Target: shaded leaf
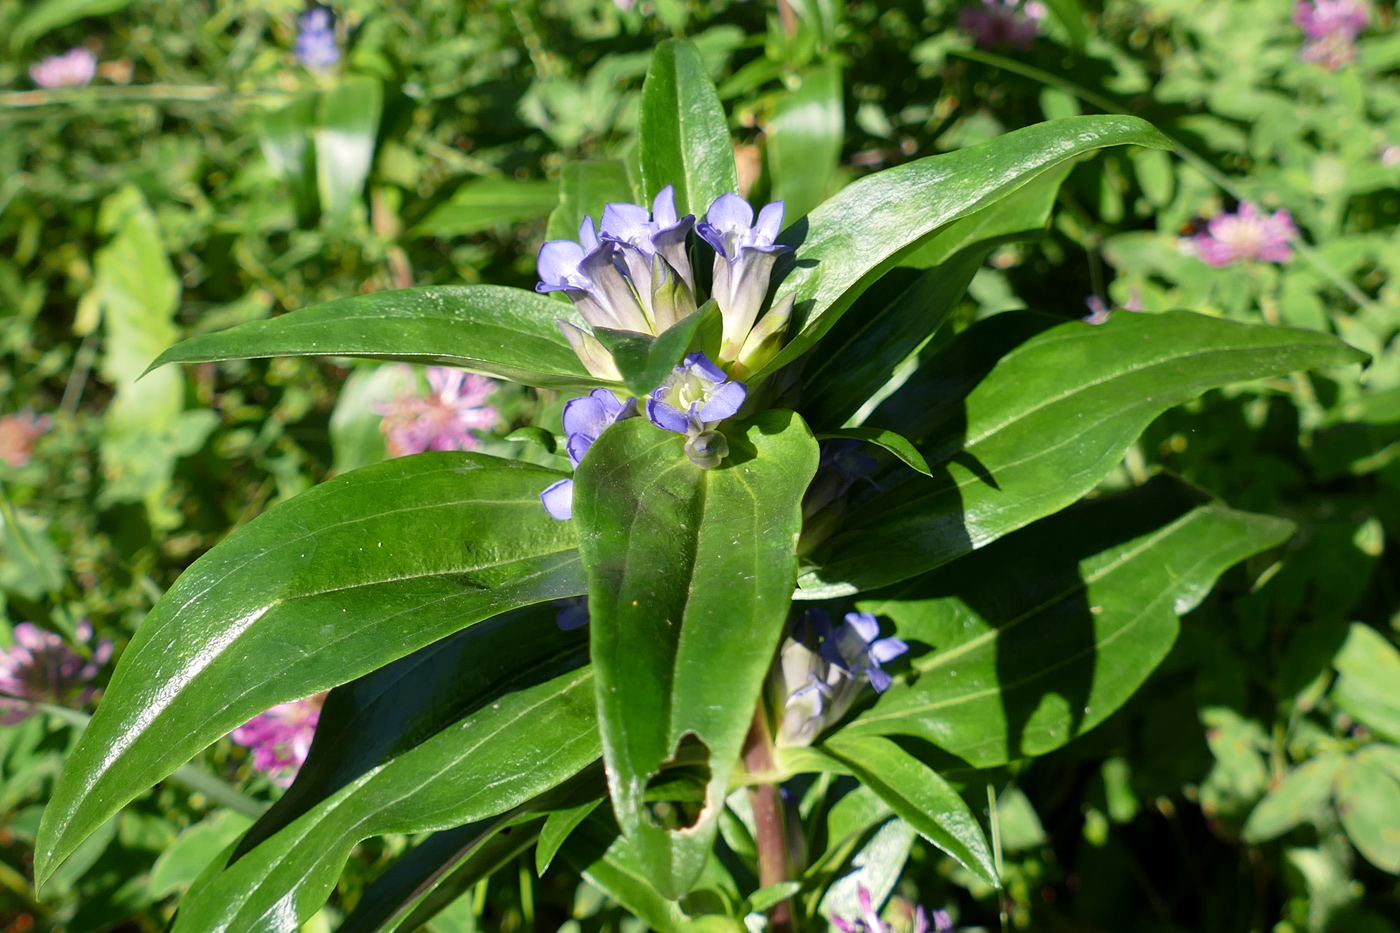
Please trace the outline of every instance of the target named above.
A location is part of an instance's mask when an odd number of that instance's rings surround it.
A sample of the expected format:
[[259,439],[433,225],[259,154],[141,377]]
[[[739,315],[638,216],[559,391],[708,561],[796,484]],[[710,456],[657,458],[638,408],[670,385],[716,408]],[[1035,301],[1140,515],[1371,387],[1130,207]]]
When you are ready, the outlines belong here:
[[705,333],[705,329],[717,323],[720,317],[718,306],[712,300],[656,337],[636,332],[594,327],[593,332],[613,357],[629,392],[642,399],[659,386],[691,349],[698,335]]
[[1331,699],[1339,708],[1377,734],[1394,741],[1400,741],[1400,664],[1400,651],[1375,629],[1360,623],[1352,623],[1346,641],[1332,663],[1340,675],[1331,692]]
[[932,475],[925,459],[907,439],[895,432],[884,429],[857,427],[819,433],[815,435],[818,440],[835,439],[853,439],[878,446],[892,454],[909,467],[926,476]]
[[604,799],[599,798],[568,809],[556,811],[549,815],[541,831],[536,851],[535,861],[537,873],[542,876],[548,869],[559,849],[577,826],[593,812]]
[[1400,783],[1383,762],[1377,760],[1364,748],[1351,757],[1338,775],[1336,789],[1336,807],[1348,837],[1365,858],[1378,868],[1393,874],[1400,874]]
[[1254,807],[1240,835],[1248,844],[1258,844],[1280,836],[1321,812],[1331,799],[1334,780],[1345,759],[1338,753],[1323,753],[1293,769]]

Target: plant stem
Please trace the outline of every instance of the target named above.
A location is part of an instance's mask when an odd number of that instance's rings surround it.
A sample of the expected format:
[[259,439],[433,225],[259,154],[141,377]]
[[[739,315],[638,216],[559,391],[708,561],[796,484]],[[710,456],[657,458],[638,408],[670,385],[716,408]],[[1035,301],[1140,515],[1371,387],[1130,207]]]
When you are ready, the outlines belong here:
[[[787,838],[783,808],[778,785],[774,783],[752,784],[748,792],[755,825],[755,836],[760,889],[788,881]],[[754,775],[775,772],[772,750],[772,742],[764,706],[759,703],[745,743],[744,759],[747,770]],[[792,933],[792,902],[785,900],[769,910],[769,933]]]

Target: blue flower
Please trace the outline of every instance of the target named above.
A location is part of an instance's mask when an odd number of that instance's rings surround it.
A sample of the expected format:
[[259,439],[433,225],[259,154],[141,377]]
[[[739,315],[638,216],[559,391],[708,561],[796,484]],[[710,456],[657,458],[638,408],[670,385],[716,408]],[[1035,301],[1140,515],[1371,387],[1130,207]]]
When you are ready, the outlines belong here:
[[591,217],[585,217],[579,231],[579,241],[557,240],[544,242],[538,255],[538,273],[541,279],[535,288],[542,293],[563,291],[576,305],[580,313],[590,325],[642,333],[652,333],[646,314],[621,267],[618,244],[613,240],[599,240]]
[[[636,400],[629,398],[624,402],[608,389],[597,388],[588,395],[572,399],[565,405],[562,418],[566,437],[566,451],[572,465],[576,468],[588,450],[611,424],[638,415]],[[569,477],[552,484],[541,493],[540,498],[547,512],[558,521],[572,518],[573,480]]]
[[310,9],[299,18],[300,29],[295,45],[296,56],[305,67],[318,71],[324,71],[336,63],[341,56],[336,42],[333,13],[327,8],[318,6]]
[[696,222],[693,214],[678,218],[674,200],[674,188],[668,185],[655,197],[650,214],[644,207],[633,204],[606,204],[603,212],[600,232],[601,238],[620,244],[618,254],[653,326],[653,333],[659,334],[696,310],[694,277],[687,249],[688,234]]
[[587,604],[587,597],[573,597],[563,599],[553,600],[552,604],[560,608],[556,616],[556,626],[562,630],[573,630],[588,624],[590,620]]
[[782,227],[785,205],[781,200],[762,207],[755,224],[753,208],[737,194],[727,193],[716,198],[706,213],[705,219],[696,225],[696,231],[716,251],[711,296],[718,304],[723,320],[723,330],[720,360],[734,360],[740,357],[767,295],[772,271],[777,259],[792,248],[774,243]]
[[745,384],[729,380],[725,372],[699,352],[688,355],[650,395],[645,403],[648,420],[660,428],[687,436],[686,452],[693,463],[706,469],[715,467],[729,454],[728,441],[722,433],[712,430],[713,426],[735,415],[748,397]]
[[846,613],[843,624],[828,634],[820,631],[822,642],[820,652],[828,662],[847,671],[854,677],[867,679],[876,692],[884,692],[890,685],[893,678],[880,666],[908,652],[908,645],[897,637],[880,638],[880,625],[873,614],[862,612]]

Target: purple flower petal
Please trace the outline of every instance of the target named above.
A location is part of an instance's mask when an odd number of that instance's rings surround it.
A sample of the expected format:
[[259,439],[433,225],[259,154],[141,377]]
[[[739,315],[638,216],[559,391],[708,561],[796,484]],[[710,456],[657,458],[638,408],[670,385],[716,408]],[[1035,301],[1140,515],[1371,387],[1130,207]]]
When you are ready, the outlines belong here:
[[870,657],[880,664],[887,663],[904,654],[908,651],[909,646],[903,640],[893,637],[889,637],[872,642],[870,648]]
[[716,198],[707,211],[705,217],[707,223],[725,232],[742,229],[746,230],[753,225],[754,216],[752,207],[745,199],[734,193],[725,193]]
[[785,210],[785,201],[779,200],[765,205],[760,211],[754,229],[760,242],[766,241],[766,245],[770,245],[774,242],[781,231]]
[[643,238],[649,238],[651,223],[649,212],[643,206],[623,203],[610,203],[605,205],[601,222],[601,237],[629,242]]
[[681,365],[696,374],[709,381],[717,383],[723,382],[728,378],[724,371],[703,353],[697,352],[686,356]]
[[584,252],[590,252],[598,247],[600,242],[592,216],[585,216],[580,226],[579,233],[579,242]]
[[554,240],[543,243],[538,255],[537,270],[541,281],[537,286],[537,291],[544,292],[583,287],[587,280],[580,281],[581,277],[580,267],[586,255],[583,248],[576,242],[565,240]]
[[873,614],[862,612],[850,612],[845,615],[845,622],[850,625],[866,644],[870,644],[879,637],[880,631],[879,623]]
[[744,384],[735,382],[725,382],[714,390],[709,400],[699,412],[700,421],[708,424],[722,421],[734,416],[744,404],[748,392]]
[[688,414],[651,396],[646,403],[646,413],[649,420],[658,427],[675,433],[688,434],[691,427],[691,420]]
[[677,224],[679,219],[675,204],[674,189],[673,185],[666,185],[655,197],[652,208],[652,218],[659,227],[666,228]]
[[574,482],[570,477],[558,481],[546,488],[540,495],[541,502],[549,515],[553,518],[561,521],[571,519],[572,515]]

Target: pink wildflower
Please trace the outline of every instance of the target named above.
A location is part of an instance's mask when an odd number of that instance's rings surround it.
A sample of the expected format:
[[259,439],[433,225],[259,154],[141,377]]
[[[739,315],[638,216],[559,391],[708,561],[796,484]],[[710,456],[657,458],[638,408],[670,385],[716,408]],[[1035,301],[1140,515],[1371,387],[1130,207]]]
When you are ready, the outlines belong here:
[[94,79],[97,68],[96,56],[87,48],[79,46],[61,55],[52,56],[32,65],[29,73],[35,84],[43,88],[85,86]]
[[[896,933],[896,928],[891,924],[883,921],[875,910],[869,890],[860,885],[857,892],[861,915],[857,918],[849,919],[833,915],[830,919],[832,926],[842,933]],[[895,898],[912,911],[911,933],[954,933],[954,927],[950,915],[945,911],[939,910],[933,911],[931,916],[921,905],[912,905],[902,898]]]
[[1031,0],[1022,4],[1015,0],[982,0],[981,4],[962,8],[959,14],[959,25],[962,30],[972,36],[976,44],[982,48],[1005,46],[1021,49],[1030,49],[1034,44],[1040,22],[1047,15],[1047,7],[1039,0]]
[[51,427],[51,419],[48,415],[36,416],[31,412],[21,412],[10,416],[0,417],[0,459],[12,467],[22,467],[29,463],[35,441]]
[[390,456],[402,456],[432,450],[442,451],[478,449],[483,445],[471,430],[491,428],[499,419],[499,411],[485,403],[498,386],[495,382],[482,376],[444,367],[430,367],[426,373],[432,392],[426,397],[405,394],[393,402],[377,405],[374,410],[384,417],[380,427],[387,439]]
[[[44,702],[79,708],[93,698],[96,689],[88,685],[112,655],[113,645],[105,639],[97,645],[91,659],[86,659],[67,645],[60,636],[25,622],[14,626],[15,646],[0,650],[0,725],[10,725],[25,720],[36,711],[31,703]],[[88,620],[80,620],[76,631],[83,642],[91,641],[93,630]]]
[[284,787],[290,785],[307,756],[325,697],[324,693],[312,697],[278,705],[255,717],[231,733],[231,738],[235,743],[251,749],[254,768],[265,773],[277,784]]
[[1356,58],[1355,40],[1369,23],[1369,10],[1364,0],[1297,0],[1293,19],[1309,38],[1299,55],[1303,60],[1320,65],[1329,70],[1337,70]]
[[1195,253],[1203,262],[1216,267],[1227,266],[1241,260],[1261,260],[1269,262],[1286,262],[1293,256],[1290,241],[1299,236],[1288,211],[1280,210],[1271,214],[1262,214],[1247,202],[1243,202],[1235,214],[1221,213],[1209,221],[1207,230],[1185,241],[1183,245],[1194,249]]

